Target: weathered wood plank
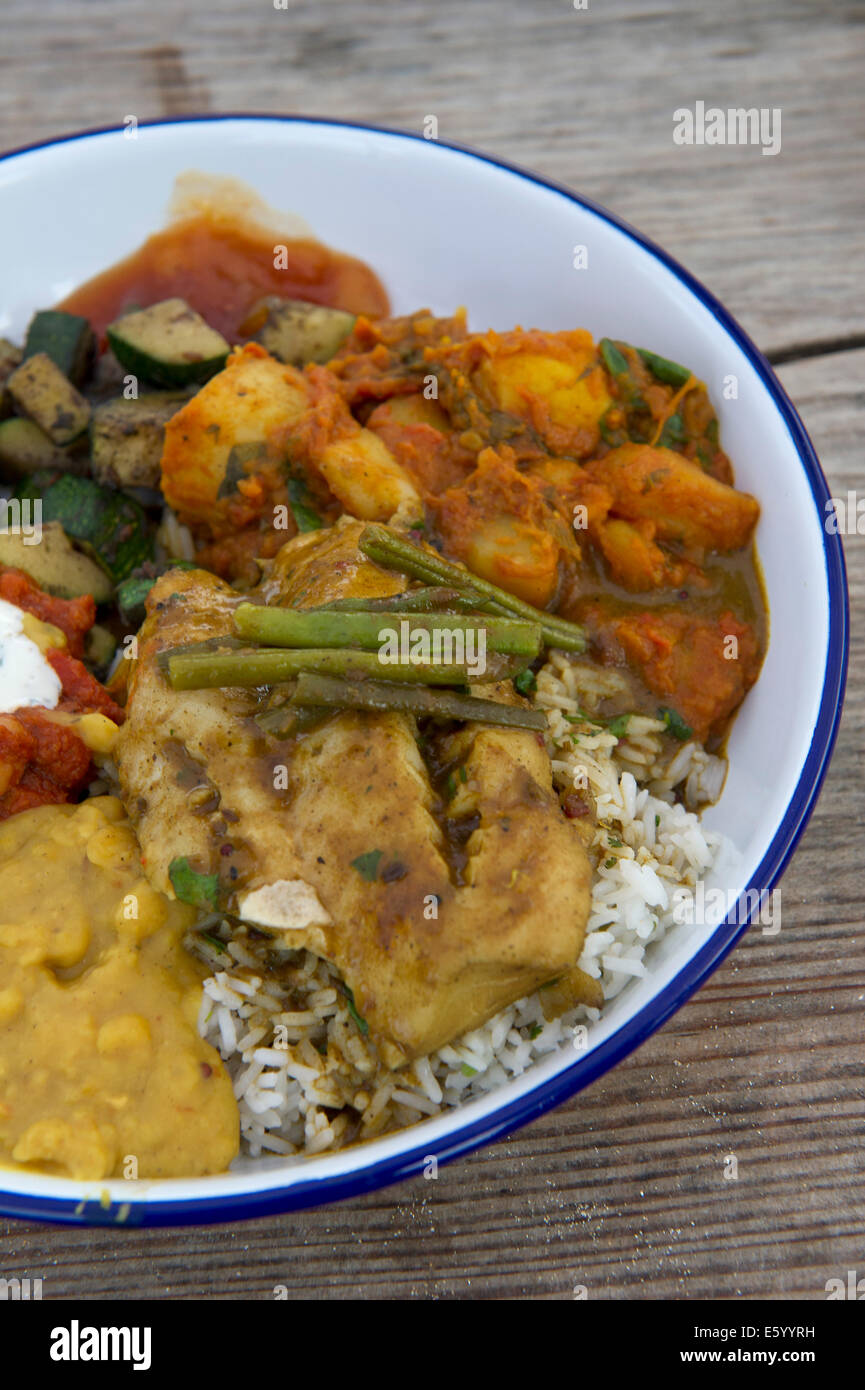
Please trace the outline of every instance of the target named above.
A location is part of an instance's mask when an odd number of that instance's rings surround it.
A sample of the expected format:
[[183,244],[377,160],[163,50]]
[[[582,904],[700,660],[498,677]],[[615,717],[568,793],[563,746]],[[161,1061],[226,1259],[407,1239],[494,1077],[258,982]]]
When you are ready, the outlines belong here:
[[[865,330],[858,272],[865,246],[865,192],[860,163],[865,117],[860,95],[865,33],[862,7],[845,3],[827,8],[813,0],[731,0],[723,5],[685,0],[660,6],[608,0],[578,12],[566,2],[526,6],[514,0],[443,0],[434,6],[418,1],[343,0],[338,7],[294,0],[286,10],[222,0],[185,8],[181,30],[172,0],[119,7],[111,0],[44,0],[37,17],[27,0],[8,0],[4,7],[4,79],[0,86],[0,144],[9,147],[80,127],[210,110],[296,111],[421,129],[425,114],[436,114],[441,138],[473,144],[574,186],[636,223],[708,283],[765,348],[843,337]],[[764,157],[756,147],[675,147],[673,111],[699,100],[708,106],[782,109],[782,149],[776,157]]]

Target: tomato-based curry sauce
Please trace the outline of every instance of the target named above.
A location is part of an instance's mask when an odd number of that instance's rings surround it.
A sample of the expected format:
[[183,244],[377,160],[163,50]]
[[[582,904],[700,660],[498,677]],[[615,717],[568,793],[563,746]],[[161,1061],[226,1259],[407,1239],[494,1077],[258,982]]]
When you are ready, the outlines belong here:
[[183,299],[231,342],[243,341],[242,325],[254,301],[267,295],[301,299],[376,318],[388,312],[388,298],[375,272],[355,258],[333,250],[310,238],[279,241],[256,228],[209,217],[202,213],[172,223],[165,229],[151,236],[136,252],[76,289],[58,307],[89,319],[96,333],[103,334],[107,325],[127,311],[175,297]]

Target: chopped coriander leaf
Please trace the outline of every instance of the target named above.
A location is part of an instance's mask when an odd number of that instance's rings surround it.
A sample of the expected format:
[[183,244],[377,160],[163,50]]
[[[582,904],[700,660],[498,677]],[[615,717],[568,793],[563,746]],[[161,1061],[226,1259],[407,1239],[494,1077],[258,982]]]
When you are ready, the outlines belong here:
[[564,714],[563,716],[566,721],[570,723],[589,723],[599,727],[603,727],[603,721],[580,709],[576,715],[570,715]]
[[614,868],[617,862],[616,857],[611,857],[605,861],[604,868],[609,869]]
[[529,1034],[530,1040],[534,1040],[543,1032],[543,1026],[537,1022],[531,1028]]
[[460,765],[459,771],[460,779],[463,784],[467,783],[468,778],[467,771],[465,765]]
[[307,532],[323,528],[324,523],[321,518],[310,504],[313,500],[306,485],[300,478],[289,478],[287,488],[290,508],[299,532]]
[[631,713],[624,713],[612,719],[608,725],[609,732],[617,738],[621,738],[625,737],[629,721],[631,717]]
[[246,465],[255,461],[263,455],[264,447],[261,442],[248,442],[238,444],[231,448],[227,461],[225,473],[219,487],[217,495],[221,498],[229,496],[237,491],[237,484],[248,476],[249,471]]
[[352,990],[347,986],[343,985],[343,990],[347,1003],[349,1013],[362,1035],[367,1036],[369,1032],[369,1026],[365,1019],[358,1013],[355,1002]]
[[615,837],[611,835],[608,835],[608,843],[610,847],[615,848],[622,847],[623,841],[619,838]]
[[473,1077],[478,1074],[478,1069],[472,1067],[466,1063],[463,1063],[461,1067],[462,1075],[468,1078]]
[[674,450],[686,441],[686,432],[682,416],[677,412],[669,416],[664,424],[659,441],[660,446]]
[[536,688],[537,683],[535,674],[529,667],[514,679],[513,684],[516,690],[521,694],[528,697]]
[[319,516],[311,509],[298,504],[289,504],[299,533],[308,533],[322,528],[324,524]]
[[602,338],[599,344],[601,357],[608,371],[614,376],[627,375],[629,371],[628,361],[612,340],[608,338]]
[[360,855],[350,862],[350,867],[356,869],[367,882],[374,882],[377,878],[379,862],[384,852],[380,850],[373,850]]
[[654,818],[656,828],[660,826],[660,815],[656,814]]
[[663,720],[666,727],[667,732],[677,739],[683,742],[693,737],[693,729],[687,725],[680,715],[674,710],[668,707],[658,707],[658,718]]
[[212,908],[216,906],[218,891],[218,875],[199,873],[191,868],[188,858],[184,856],[173,859],[169,866],[169,877],[177,899],[197,907],[207,906]]

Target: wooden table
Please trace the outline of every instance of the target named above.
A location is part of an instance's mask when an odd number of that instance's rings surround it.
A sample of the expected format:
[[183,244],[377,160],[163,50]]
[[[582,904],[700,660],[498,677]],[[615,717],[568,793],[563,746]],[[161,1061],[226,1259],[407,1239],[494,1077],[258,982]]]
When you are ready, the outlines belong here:
[[[635,223],[701,277],[774,359],[818,449],[834,493],[862,488],[862,421],[865,332],[861,268],[865,257],[863,8],[804,0],[644,3],[639,0],[592,0],[586,12],[565,1],[488,0],[289,2],[288,9],[220,0],[178,8],[169,0],[119,4],[114,0],[5,0],[0,68],[0,145],[8,148],[78,128],[192,112],[245,110],[333,115],[420,131],[425,115],[437,115],[440,138],[469,143],[571,185]],[[505,1142],[442,1170],[436,1183],[420,1179],[328,1209],[220,1228],[132,1231],[51,1228],[0,1220],[0,1271],[44,1277],[44,1297],[133,1298],[266,1298],[282,1283],[293,1297],[571,1297],[577,1283],[593,1298],[825,1298],[825,1280],[865,1266],[865,1091],[862,826],[865,821],[862,621],[865,537],[847,540],[854,633],[849,693],[838,748],[815,815],[783,883],[784,927],[779,937],[750,936],[675,1019],[609,1076]],[[705,105],[782,108],[782,153],[767,158],[755,147],[677,147],[672,139],[674,109]],[[725,1155],[738,1156],[738,1181],[724,1179]]]

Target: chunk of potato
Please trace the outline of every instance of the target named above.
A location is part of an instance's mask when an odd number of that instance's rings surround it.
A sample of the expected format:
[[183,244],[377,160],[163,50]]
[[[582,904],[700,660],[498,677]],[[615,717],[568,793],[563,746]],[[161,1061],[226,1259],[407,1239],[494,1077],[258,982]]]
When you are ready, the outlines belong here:
[[531,524],[507,515],[500,515],[481,520],[470,536],[464,558],[469,569],[483,578],[541,609],[545,608],[553,598],[558,584],[560,547],[553,536]]
[[283,461],[288,430],[308,406],[308,392],[303,374],[269,356],[258,344],[249,344],[231,355],[225,368],[213,378],[167,423],[161,463],[162,487],[167,504],[187,517],[217,525],[227,516],[227,502],[238,483],[255,473],[257,463]]
[[416,505],[419,517],[422,513],[422,504],[416,488],[380,438],[370,430],[360,428],[357,433],[328,443],[315,460],[316,465],[333,493],[349,514],[363,520],[389,520],[403,504]]
[[389,419],[403,425],[426,425],[444,434],[448,433],[452,427],[449,419],[436,400],[426,398],[421,392],[415,394],[391,397],[385,404],[378,407],[371,418]]
[[653,540],[651,523],[635,523],[613,517],[592,529],[591,535],[597,542],[610,568],[613,578],[623,587],[632,592],[644,592],[683,583],[689,571],[685,564],[664,553]]
[[[536,457],[545,451],[575,459],[590,457],[600,441],[600,420],[612,403],[607,380],[591,335],[585,330],[556,333],[516,330],[512,332],[474,335],[442,353],[444,384],[443,405],[457,424],[471,423],[471,430],[492,443],[507,441],[524,457]],[[520,433],[519,421],[526,427]]]
[[629,519],[652,521],[659,540],[678,542],[687,546],[724,551],[739,549],[750,540],[760,512],[756,499],[723,483],[683,456],[666,448],[630,443],[612,450],[590,468],[592,475],[607,486],[613,495],[613,511]]
[[611,403],[604,374],[595,359],[594,346],[589,342],[573,349],[567,356],[557,357],[527,350],[488,358],[478,374],[494,396],[501,409],[517,415],[526,415],[541,402],[551,424],[569,428],[597,429],[600,418]]

